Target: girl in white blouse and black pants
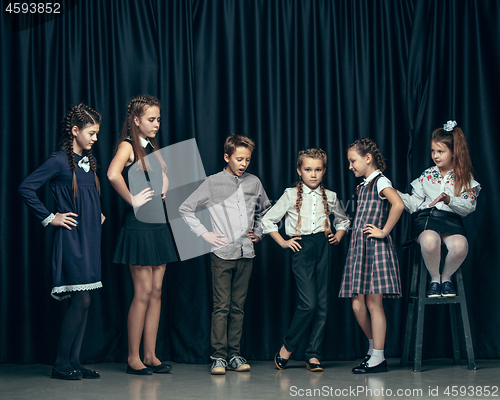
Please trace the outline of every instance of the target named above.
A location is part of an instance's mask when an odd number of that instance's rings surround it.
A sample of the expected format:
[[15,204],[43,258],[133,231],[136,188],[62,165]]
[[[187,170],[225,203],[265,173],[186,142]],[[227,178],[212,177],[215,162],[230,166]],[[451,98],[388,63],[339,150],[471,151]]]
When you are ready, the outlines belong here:
[[[297,170],[300,179],[295,187],[288,188],[277,202],[262,219],[263,232],[270,235],[282,248],[289,248],[293,251],[292,258],[292,268],[295,278],[299,299],[291,324],[283,341],[283,345],[274,358],[277,369],[284,369],[292,352],[296,351],[310,326],[312,326],[307,349],[305,355],[307,369],[314,372],[323,370],[319,360],[328,308],[328,292],[331,265],[328,260],[329,244],[338,244],[351,223],[342,209],[336,193],[325,189],[321,183],[326,169],[327,156],[322,149],[309,149],[298,153]],[[286,241],[278,231],[277,223],[285,216],[285,230],[290,239]],[[335,235],[330,231],[329,214],[333,214],[335,218],[334,224],[336,231]]]
[[[427,297],[452,297],[457,295],[451,281],[451,277],[466,258],[468,251],[468,244],[462,218],[474,211],[476,207],[476,201],[481,188],[478,182],[473,179],[471,172],[472,167],[465,137],[461,129],[457,127],[455,121],[448,121],[443,127],[433,132],[431,143],[431,153],[435,166],[426,169],[420,176],[411,183],[412,189],[411,195],[398,192],[405,205],[405,209],[411,213],[415,212],[419,213],[415,221],[415,240],[420,244],[423,258],[431,277],[431,281],[427,291]],[[442,241],[447,247],[448,252],[441,274],[439,269],[441,257],[440,253]]]

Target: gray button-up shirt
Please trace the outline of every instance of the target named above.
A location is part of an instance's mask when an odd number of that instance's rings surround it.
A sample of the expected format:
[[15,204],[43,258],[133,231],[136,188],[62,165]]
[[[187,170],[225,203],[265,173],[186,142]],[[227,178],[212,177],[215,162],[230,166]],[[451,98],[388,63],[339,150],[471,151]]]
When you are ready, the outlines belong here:
[[253,230],[254,234],[261,239],[263,235],[261,223],[261,219],[271,205],[266,193],[259,179],[254,175],[246,173],[239,177],[229,173],[225,170],[210,176],[181,204],[179,211],[182,217],[196,235],[200,236],[209,231],[194,214],[198,207],[205,207],[209,210],[212,226],[212,232],[216,234],[222,234],[226,236],[227,245],[218,247],[213,245],[212,252],[220,258],[228,260],[243,258],[255,258],[253,243],[247,235],[249,230]]

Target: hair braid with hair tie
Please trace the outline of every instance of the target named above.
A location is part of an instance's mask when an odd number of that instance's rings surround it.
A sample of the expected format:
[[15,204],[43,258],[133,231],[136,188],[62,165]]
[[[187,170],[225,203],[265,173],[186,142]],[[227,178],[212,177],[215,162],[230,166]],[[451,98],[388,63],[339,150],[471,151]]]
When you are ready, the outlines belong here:
[[[379,148],[375,142],[368,138],[362,138],[355,141],[348,146],[348,150],[353,148],[361,157],[365,157],[365,156],[370,153],[376,166],[381,172],[385,170],[386,164],[384,159]],[[369,190],[371,190],[374,184],[376,179],[372,179],[369,184]],[[359,195],[359,192],[363,184],[359,184],[356,189],[356,195]]]
[[326,217],[325,222],[324,228],[325,236],[327,236],[327,238],[330,231],[330,222],[329,218],[330,212],[328,206],[328,202],[326,192],[323,184],[321,181],[320,185],[322,194],[324,209]]
[[301,217],[300,212],[302,204],[303,196],[302,198],[303,192],[303,188],[302,177],[300,176],[298,181],[296,185],[297,189],[297,197],[296,202],[294,207],[298,214],[298,218],[297,223],[295,230],[298,235],[300,235],[301,223]]
[[[327,162],[327,156],[323,149],[317,148],[310,148],[312,149],[303,150],[299,151],[297,159],[297,169],[301,168],[303,161],[304,157],[315,159],[320,159],[323,163],[323,167],[326,168]],[[302,204],[303,187],[302,186],[302,176],[300,176],[300,179],[296,186],[297,188],[297,198],[295,208],[298,214],[298,219],[296,228],[296,232],[300,234],[301,218],[300,211]],[[322,183],[321,182],[322,193],[324,206],[327,219],[325,222],[325,235],[329,235],[328,234],[330,227],[329,220],[328,215],[329,217],[328,205],[325,191]]]
[[[70,168],[73,174],[72,185],[75,199],[77,196],[77,188],[78,190],[76,175],[75,171],[77,166],[75,162],[73,144],[75,138],[72,131],[74,126],[81,131],[89,125],[101,124],[101,117],[99,113],[82,103],[78,105],[73,106],[67,114],[63,121],[61,137],[59,143],[60,147],[64,149],[67,157]],[[95,176],[97,190],[100,195],[100,187],[99,180],[96,174],[96,167],[90,151],[85,151],[86,155],[88,156],[90,165]]]
[[86,151],[86,156],[88,157],[90,166],[92,171],[93,171],[95,178],[96,188],[99,196],[101,195],[101,191],[100,184],[99,180],[97,176],[97,167],[95,164],[93,156],[90,151]]
[[354,148],[359,155],[363,157],[367,155],[368,153],[372,155],[372,157],[377,167],[382,173],[386,168],[386,164],[384,159],[379,148],[375,142],[368,138],[362,138],[355,141],[348,146],[348,150]]

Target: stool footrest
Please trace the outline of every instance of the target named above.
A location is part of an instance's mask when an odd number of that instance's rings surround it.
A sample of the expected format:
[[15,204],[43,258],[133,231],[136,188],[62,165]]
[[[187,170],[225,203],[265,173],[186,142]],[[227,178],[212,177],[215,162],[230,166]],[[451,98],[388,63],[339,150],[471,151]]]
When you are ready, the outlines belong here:
[[456,280],[457,296],[453,297],[444,297],[430,298],[426,297],[427,275],[427,270],[420,253],[415,247],[412,250],[412,264],[413,266],[407,318],[404,337],[401,366],[406,367],[410,356],[410,349],[413,342],[413,359],[415,372],[420,372],[422,355],[425,307],[427,305],[448,305],[450,312],[450,318],[452,334],[453,350],[453,358],[456,364],[460,364],[460,349],[459,330],[465,344],[465,349],[467,354],[468,368],[471,370],[476,370],[470,327],[466,300],[461,269],[460,267],[454,275]]

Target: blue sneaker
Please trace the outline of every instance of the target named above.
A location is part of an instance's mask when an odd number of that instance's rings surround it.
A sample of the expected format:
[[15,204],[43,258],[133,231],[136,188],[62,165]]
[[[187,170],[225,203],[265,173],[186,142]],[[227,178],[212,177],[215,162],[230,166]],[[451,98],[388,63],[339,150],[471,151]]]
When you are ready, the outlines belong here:
[[441,288],[441,295],[444,297],[454,297],[456,296],[456,292],[451,281],[446,281],[442,283]]
[[430,298],[434,298],[441,297],[441,293],[440,284],[439,282],[431,282],[428,287],[427,293],[427,297]]

